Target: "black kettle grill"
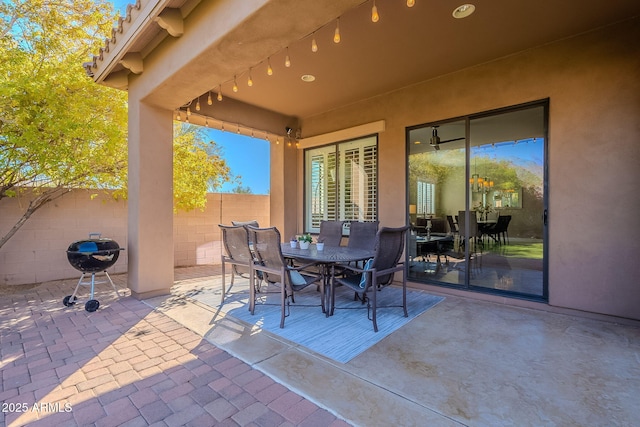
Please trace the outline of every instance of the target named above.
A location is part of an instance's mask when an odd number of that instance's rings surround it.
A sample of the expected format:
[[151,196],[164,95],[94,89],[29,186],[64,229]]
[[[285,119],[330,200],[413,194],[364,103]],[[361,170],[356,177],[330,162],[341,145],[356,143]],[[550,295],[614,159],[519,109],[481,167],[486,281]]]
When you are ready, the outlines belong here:
[[[101,272],[105,273],[108,280],[118,297],[120,296],[117,289],[106,270],[110,267],[115,264],[119,256],[120,251],[125,250],[118,243],[111,239],[101,238],[99,233],[93,233],[89,235],[89,239],[82,240],[71,243],[67,250],[67,258],[71,265],[82,273],[74,292],[63,299],[63,304],[68,307],[76,304],[78,288],[82,285],[91,285],[91,291],[90,299],[85,304],[85,310],[89,312],[93,312],[97,310],[100,302],[94,299],[94,285],[105,282],[96,282],[95,275]],[[85,274],[91,274],[91,280],[84,282]]]

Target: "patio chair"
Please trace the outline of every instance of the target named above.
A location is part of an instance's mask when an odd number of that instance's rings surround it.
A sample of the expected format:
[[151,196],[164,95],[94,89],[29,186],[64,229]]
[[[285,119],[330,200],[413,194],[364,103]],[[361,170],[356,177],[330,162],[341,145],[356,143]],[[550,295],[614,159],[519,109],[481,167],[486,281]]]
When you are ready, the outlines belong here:
[[342,238],[344,221],[321,221],[319,234],[317,238],[318,242],[324,242],[325,246],[340,246]]
[[[225,270],[226,264],[230,264],[232,268],[231,271],[231,287],[234,283],[234,279],[236,275],[249,279],[251,272],[251,265],[253,261],[253,256],[251,252],[248,237],[248,233],[245,227],[240,225],[236,226],[230,226],[219,224],[222,234],[222,240],[226,253],[221,254],[222,266],[222,297],[221,302],[224,302],[226,294],[226,275]],[[259,277],[256,290],[259,290],[261,281]]]
[[[251,266],[253,270],[262,274],[265,282],[280,287],[280,301],[281,313],[280,328],[284,328],[285,319],[290,313],[290,304],[293,300],[294,292],[298,292],[310,285],[318,283],[320,287],[320,305],[324,314],[326,305],[325,299],[324,280],[322,275],[311,273],[305,269],[314,265],[314,263],[294,267],[287,264],[282,254],[280,233],[276,227],[262,228],[247,226],[249,234],[249,240],[253,242],[253,248],[256,259]],[[250,312],[254,315],[256,299],[254,286],[250,286]],[[253,283],[255,276],[250,276]]]
[[[406,288],[407,268],[405,263],[400,261],[405,245],[406,234],[409,226],[397,228],[382,227],[376,234],[374,257],[366,262],[364,268],[349,266],[340,267],[348,272],[343,278],[333,275],[331,283],[331,308],[330,312],[332,315],[335,308],[335,288],[340,285],[346,286],[361,295],[361,299],[367,303],[367,319],[372,320],[374,331],[378,333],[377,314],[377,308],[402,307],[404,312],[404,316],[408,318],[406,299]],[[392,283],[396,272],[402,272],[402,306],[395,305],[377,306],[378,292]]]
[[234,226],[245,226],[249,225],[257,228],[258,226],[259,228],[259,224],[257,220],[252,220],[248,221],[231,221]]
[[362,222],[354,221],[350,223],[350,228],[349,239],[347,245],[349,248],[366,249],[371,249],[375,246],[376,240],[376,235],[378,228],[379,221]]

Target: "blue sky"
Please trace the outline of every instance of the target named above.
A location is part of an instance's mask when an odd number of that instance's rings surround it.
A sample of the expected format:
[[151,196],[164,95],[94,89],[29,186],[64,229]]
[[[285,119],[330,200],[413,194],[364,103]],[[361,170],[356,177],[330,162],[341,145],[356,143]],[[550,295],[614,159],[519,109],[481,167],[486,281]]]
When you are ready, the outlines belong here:
[[[222,148],[222,155],[230,168],[232,175],[241,175],[241,186],[250,188],[253,194],[268,194],[270,186],[270,143],[263,139],[252,138],[247,136],[239,135],[233,132],[226,132],[210,129],[206,129],[210,139],[214,141],[218,146]],[[220,191],[225,192],[230,192],[237,184],[225,184]]]
[[[253,194],[268,194],[270,186],[270,147],[267,141],[239,135],[234,132],[224,132],[207,128],[208,138],[216,143],[221,149],[223,157],[230,168],[233,175],[241,177],[241,186],[250,188]],[[112,0],[114,6],[124,17],[127,5],[135,3],[135,0]],[[231,192],[238,184],[232,183],[223,185],[220,191],[225,192]]]

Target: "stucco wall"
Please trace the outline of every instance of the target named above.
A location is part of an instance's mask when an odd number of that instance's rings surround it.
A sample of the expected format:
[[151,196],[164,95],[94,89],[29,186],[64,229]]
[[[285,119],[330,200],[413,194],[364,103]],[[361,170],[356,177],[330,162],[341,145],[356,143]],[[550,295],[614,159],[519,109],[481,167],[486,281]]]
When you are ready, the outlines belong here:
[[[0,285],[16,285],[79,277],[80,273],[69,265],[65,252],[70,243],[87,237],[90,232],[101,232],[103,237],[112,238],[126,249],[127,237],[127,201],[115,201],[100,193],[92,200],[90,191],[76,190],[38,210],[32,217],[0,250]],[[221,247],[219,223],[230,224],[232,220],[258,220],[261,225],[269,225],[270,196],[265,195],[224,194],[208,194],[207,208],[203,211],[179,212],[174,215],[174,266],[184,266],[220,263]],[[15,223],[22,212],[21,205],[28,201],[22,199],[3,199],[0,203],[0,234],[4,235]],[[120,273],[127,271],[127,251],[125,250],[109,272]]]
[[301,120],[304,137],[322,134],[382,119],[386,121],[386,130],[379,135],[379,207],[381,224],[391,226],[405,223],[405,196],[406,178],[405,127],[509,106],[546,98],[550,98],[549,138],[549,305],[636,319],[640,319],[640,262],[640,228],[636,217],[640,209],[640,197],[637,192],[640,181],[640,42],[640,19],[636,18],[621,24],[531,50],[445,76],[318,116]]

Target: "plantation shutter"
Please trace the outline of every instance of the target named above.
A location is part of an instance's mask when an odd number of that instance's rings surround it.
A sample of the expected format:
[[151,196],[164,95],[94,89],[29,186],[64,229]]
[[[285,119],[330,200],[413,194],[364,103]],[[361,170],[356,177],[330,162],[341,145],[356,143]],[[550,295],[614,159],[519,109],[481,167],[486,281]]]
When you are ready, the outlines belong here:
[[340,173],[342,194],[340,198],[340,216],[343,221],[370,221],[375,220],[377,213],[377,162],[375,138],[364,139],[340,144]]
[[423,216],[430,215],[435,213],[435,184],[423,181],[417,181],[417,216]]
[[308,230],[319,230],[321,220],[337,220],[337,200],[336,161],[336,156],[335,147],[326,147],[308,152],[307,159],[307,187],[306,204],[309,220]]
[[320,148],[305,150],[305,231],[312,232],[318,232],[322,220],[368,221],[377,220],[377,140],[374,136]]

